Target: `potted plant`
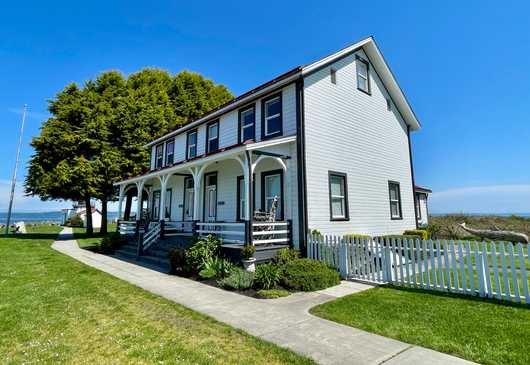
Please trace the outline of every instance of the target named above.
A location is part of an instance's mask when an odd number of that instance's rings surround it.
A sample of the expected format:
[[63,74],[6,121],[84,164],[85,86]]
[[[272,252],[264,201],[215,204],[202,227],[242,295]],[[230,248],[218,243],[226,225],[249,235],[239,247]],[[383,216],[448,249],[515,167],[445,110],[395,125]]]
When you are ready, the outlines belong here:
[[251,245],[245,245],[241,251],[242,262],[244,267],[246,271],[253,272],[255,271],[255,264],[256,260],[253,256],[256,250],[255,246]]

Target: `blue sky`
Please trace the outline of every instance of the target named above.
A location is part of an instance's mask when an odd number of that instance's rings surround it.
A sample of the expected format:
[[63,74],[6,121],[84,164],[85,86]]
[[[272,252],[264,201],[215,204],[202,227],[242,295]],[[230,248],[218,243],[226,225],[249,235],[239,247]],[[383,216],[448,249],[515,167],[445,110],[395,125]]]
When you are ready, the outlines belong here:
[[[47,100],[71,81],[82,82],[106,70],[117,69],[127,74],[148,66],[160,67],[174,73],[184,69],[196,71],[227,86],[236,95],[297,65],[310,62],[369,35],[374,36],[423,125],[423,129],[413,135],[416,182],[434,189],[430,207],[432,212],[530,212],[530,172],[527,148],[530,138],[530,28],[528,3],[482,1],[478,2],[406,2],[372,1],[368,2],[270,1],[257,3],[224,1],[220,2],[104,1],[89,2],[53,1],[6,2],[0,15],[0,122],[2,126],[0,149],[0,212],[7,206],[9,180],[12,173],[22,104],[29,103],[30,109],[21,160],[27,161],[31,153],[28,143],[46,117]],[[16,206],[18,210],[47,210],[62,207],[65,203],[42,203],[37,199],[22,198],[18,188]],[[20,178],[25,174],[23,163]]]

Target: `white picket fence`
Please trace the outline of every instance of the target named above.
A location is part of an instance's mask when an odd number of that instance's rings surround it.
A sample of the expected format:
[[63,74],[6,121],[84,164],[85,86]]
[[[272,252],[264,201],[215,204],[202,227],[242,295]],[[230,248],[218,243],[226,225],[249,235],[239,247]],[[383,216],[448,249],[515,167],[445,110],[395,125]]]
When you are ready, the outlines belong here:
[[314,236],[310,235],[308,239],[308,256],[338,269],[342,278],[378,283],[389,283],[431,290],[447,291],[467,295],[475,295],[530,304],[529,263],[529,247],[520,243],[500,242],[448,241],[354,238],[334,236]]

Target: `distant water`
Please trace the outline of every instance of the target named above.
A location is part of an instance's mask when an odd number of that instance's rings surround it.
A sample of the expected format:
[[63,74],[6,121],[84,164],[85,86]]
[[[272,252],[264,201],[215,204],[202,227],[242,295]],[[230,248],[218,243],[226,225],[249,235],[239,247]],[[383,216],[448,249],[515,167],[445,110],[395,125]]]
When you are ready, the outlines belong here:
[[[63,212],[59,211],[53,212],[26,212],[28,213],[20,212],[21,213],[16,212],[12,213],[11,218],[11,223],[22,221],[30,223],[41,222],[54,222],[61,223],[63,216]],[[5,224],[7,219],[7,212],[0,212],[0,224]],[[117,218],[117,212],[108,212],[108,216],[109,222]]]

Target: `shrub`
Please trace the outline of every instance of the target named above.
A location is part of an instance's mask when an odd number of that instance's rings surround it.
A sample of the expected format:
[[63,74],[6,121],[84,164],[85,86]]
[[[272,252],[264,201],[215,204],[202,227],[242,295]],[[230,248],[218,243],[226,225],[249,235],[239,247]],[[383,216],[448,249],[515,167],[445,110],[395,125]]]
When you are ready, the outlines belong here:
[[290,294],[288,290],[282,289],[264,289],[257,291],[258,298],[259,297],[265,299],[274,299],[288,296]]
[[106,254],[112,253],[126,243],[126,240],[120,236],[120,234],[116,232],[112,233],[111,233],[104,237],[102,239],[99,246],[99,252]]
[[435,223],[430,223],[427,227],[426,229],[428,233],[430,238],[435,239],[437,239],[438,238],[441,231],[441,226]]
[[254,245],[245,245],[241,251],[241,256],[242,258],[247,260],[253,257],[253,256],[256,251],[256,249]]
[[190,276],[193,270],[191,266],[188,262],[186,256],[186,251],[182,249],[178,248],[174,248],[169,251],[168,255],[170,262],[170,273],[186,277]]
[[344,235],[344,238],[349,239],[361,239],[363,240],[368,239],[372,239],[372,236],[364,234],[352,233],[350,234],[348,234]]
[[281,249],[276,252],[276,256],[273,258],[273,262],[278,266],[282,266],[293,261],[293,260],[298,259],[300,254],[299,251],[292,249],[286,248],[282,248],[284,249]]
[[381,236],[377,238],[387,241],[395,240],[396,242],[396,244],[399,240],[402,244],[404,240],[412,240],[421,239],[423,238],[419,235],[389,235],[385,236]]
[[207,260],[203,264],[201,272],[208,271],[213,273],[213,277],[218,278],[224,278],[230,275],[233,270],[234,272],[235,266],[230,261],[220,258],[216,257],[212,257]]
[[415,229],[413,230],[407,230],[403,232],[403,235],[406,236],[410,235],[413,236],[418,236],[422,239],[424,240],[428,240],[429,238],[429,233],[427,230],[423,229]]
[[257,266],[254,278],[255,283],[258,288],[263,289],[271,289],[278,285],[280,281],[281,277],[281,271],[279,267],[273,264],[262,264]]
[[187,262],[195,272],[199,272],[203,267],[204,263],[214,257],[217,253],[219,249],[220,245],[220,241],[216,237],[212,235],[208,235],[205,239],[201,239],[197,240],[194,244],[185,251],[186,259]]
[[251,288],[254,282],[254,273],[250,272],[241,269],[237,269],[232,271],[230,275],[227,277],[218,281],[219,286],[226,289],[233,290],[245,290]]
[[321,237],[323,236],[321,232],[317,229],[312,229],[311,231],[310,229],[310,234],[315,237]]
[[212,279],[216,277],[216,271],[211,268],[205,268],[200,271],[199,274],[198,274],[201,279],[205,280]]
[[79,215],[76,215],[71,217],[65,221],[65,226],[72,227],[83,228],[84,226],[83,220],[81,219]]
[[283,285],[287,288],[302,291],[312,291],[324,289],[336,285],[340,284],[340,278],[338,272],[325,264],[319,261],[308,259],[297,259],[286,265],[284,269]]

